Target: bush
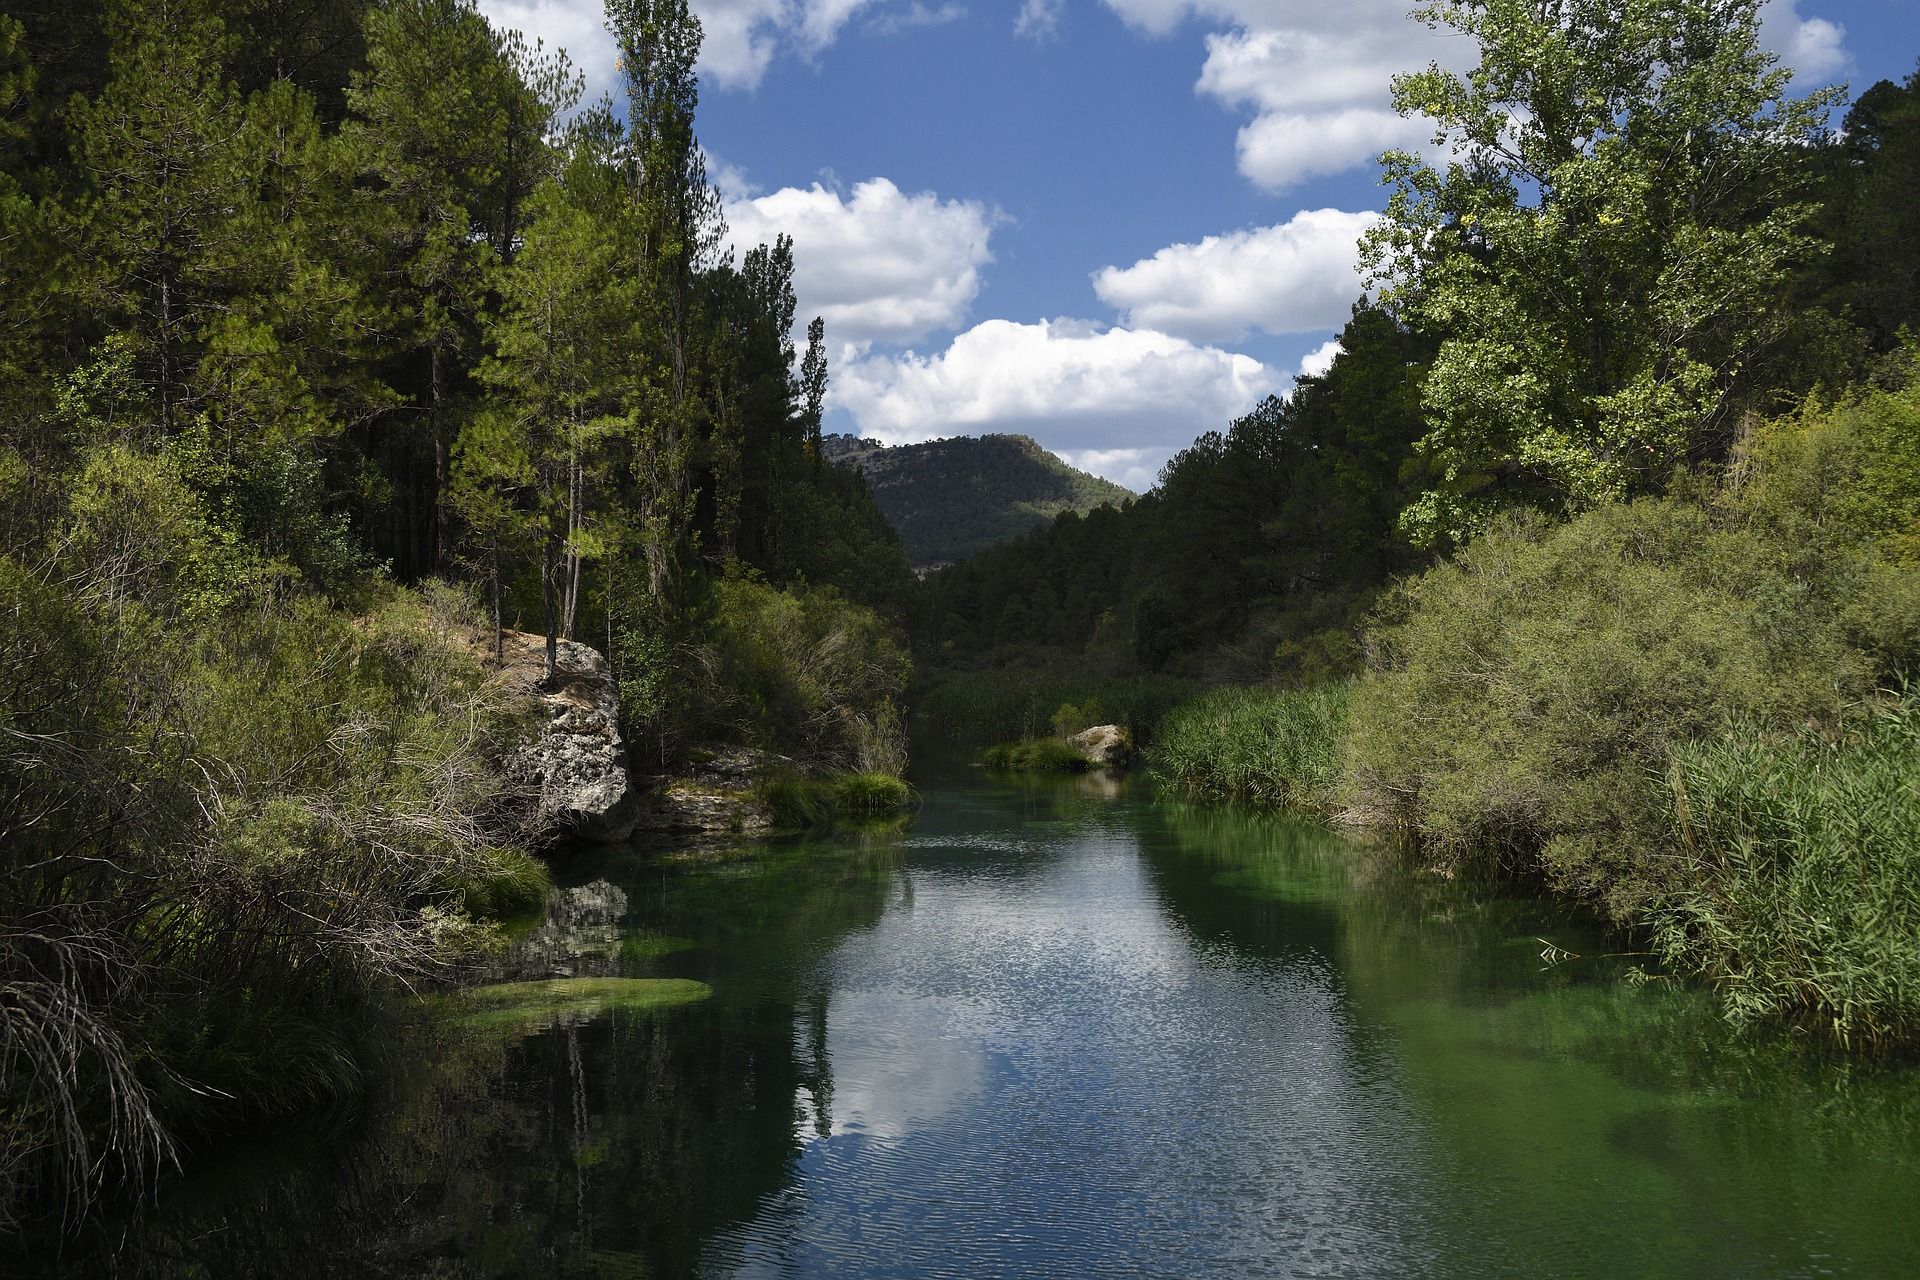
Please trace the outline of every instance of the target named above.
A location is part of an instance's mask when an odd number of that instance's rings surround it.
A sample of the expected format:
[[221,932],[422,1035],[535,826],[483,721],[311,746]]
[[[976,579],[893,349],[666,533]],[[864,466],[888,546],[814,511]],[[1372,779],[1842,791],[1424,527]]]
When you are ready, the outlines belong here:
[[776,829],[795,831],[827,830],[844,821],[890,815],[908,811],[915,802],[914,790],[903,781],[891,775],[873,772],[836,773],[822,778],[791,775],[769,778],[760,788],[761,798]]
[[153,1171],[185,1128],[219,1126],[357,1086],[355,1022],[394,982],[438,974],[459,951],[484,939],[471,914],[523,901],[538,871],[488,825],[505,798],[493,757],[506,716],[475,657],[450,638],[460,627],[452,595],[393,592],[376,613],[355,621],[296,589],[294,574],[221,535],[162,461],[111,448],[86,463],[53,561],[42,571],[0,555],[0,669],[10,673],[0,718],[0,1082],[0,1227],[65,1195],[84,1201],[105,1179]]
[[982,763],[988,769],[1006,772],[1065,773],[1085,772],[1092,768],[1092,762],[1075,748],[1058,739],[1046,738],[991,745],[982,755]]
[[1510,519],[1391,596],[1381,623],[1369,636],[1370,669],[1355,690],[1347,758],[1348,800],[1362,810],[1410,829],[1454,860],[1489,851],[1526,866],[1540,865],[1560,887],[1600,896],[1617,914],[1630,915],[1645,894],[1661,838],[1658,808],[1642,801],[1645,775],[1662,772],[1674,747],[1747,718],[1833,721],[1846,690],[1860,691],[1866,672],[1821,617],[1809,616],[1807,586],[1788,573],[1779,550],[1752,530],[1727,524],[1698,503],[1669,498],[1594,510],[1560,527]]
[[861,772],[844,775],[833,780],[834,800],[839,813],[855,815],[877,815],[903,812],[913,807],[915,800],[913,789],[899,777],[873,772]]
[[736,737],[830,768],[898,774],[905,766],[906,746],[899,708],[910,669],[908,657],[878,615],[829,588],[776,589],[750,576],[736,573],[719,582],[714,589],[713,668],[717,686],[727,697],[716,709],[717,727]]
[[1260,687],[1217,689],[1180,706],[1167,716],[1151,759],[1155,773],[1177,789],[1199,797],[1236,800],[1321,813],[1332,811],[1340,773],[1351,686],[1341,683],[1296,690]]
[[1920,807],[1920,705],[1907,701],[1877,711],[1835,740],[1807,732],[1783,734],[1749,724],[1675,750],[1664,798],[1681,860],[1646,913],[1658,951],[1674,967],[1715,980],[1731,1014],[1740,1019],[1786,1014],[1826,1027],[1850,1046],[1920,1039]]
[[[1136,742],[1150,741],[1167,711],[1200,691],[1198,682],[1169,676],[1087,677],[1024,671],[991,672],[947,673],[919,693],[915,711],[947,734],[968,742],[981,743],[1036,737],[1054,728],[1063,715],[1075,721],[1116,723],[1128,729]],[[1100,713],[1100,721],[1088,720],[1090,707]]]

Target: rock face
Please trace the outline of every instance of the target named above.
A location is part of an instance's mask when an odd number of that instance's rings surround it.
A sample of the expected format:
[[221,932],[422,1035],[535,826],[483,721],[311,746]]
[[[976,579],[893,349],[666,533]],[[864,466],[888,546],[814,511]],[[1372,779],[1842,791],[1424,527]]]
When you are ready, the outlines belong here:
[[620,842],[632,835],[638,816],[638,804],[627,769],[625,747],[619,731],[618,692],[604,656],[587,645],[563,640],[559,645],[554,680],[544,680],[544,636],[508,631],[503,644],[505,663],[499,677],[537,702],[541,721],[537,732],[513,755],[508,767],[517,782],[537,795],[534,825],[541,834],[598,843]]
[[1072,737],[1070,743],[1097,767],[1115,769],[1124,767],[1132,757],[1133,747],[1129,733],[1120,726],[1109,724],[1091,727]]
[[794,765],[786,758],[742,747],[717,746],[699,753],[705,759],[695,764],[691,776],[662,778],[644,797],[638,813],[638,826],[641,831],[659,834],[710,833],[756,835],[772,828],[772,819],[759,797],[758,780],[770,767]]

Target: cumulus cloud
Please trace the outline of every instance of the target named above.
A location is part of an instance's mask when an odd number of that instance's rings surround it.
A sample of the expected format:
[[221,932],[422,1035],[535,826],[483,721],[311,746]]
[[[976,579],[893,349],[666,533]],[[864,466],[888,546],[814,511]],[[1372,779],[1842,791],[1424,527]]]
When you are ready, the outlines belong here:
[[1233,339],[1256,329],[1278,335],[1340,328],[1361,288],[1356,262],[1358,237],[1380,219],[1377,213],[1322,209],[1301,212],[1280,225],[1205,238],[1195,244],[1174,244],[1127,268],[1109,266],[1093,275],[1094,290],[1103,301],[1125,313],[1128,323],[1198,340]]
[[[1431,131],[1424,122],[1403,120],[1392,110],[1390,78],[1434,63],[1461,72],[1478,60],[1475,42],[1448,32],[1435,32],[1408,17],[1408,0],[1350,0],[1335,6],[1316,0],[1104,0],[1108,7],[1141,32],[1164,36],[1189,19],[1212,28],[1196,90],[1252,117],[1238,134],[1236,149],[1241,174],[1265,190],[1280,191],[1309,180],[1369,165],[1388,148],[1425,149]],[[1798,0],[1769,0],[1762,12],[1762,43],[1798,71],[1801,84],[1818,83],[1850,68],[1842,27],[1824,18],[1800,16]]]
[[1099,450],[1068,450],[1055,454],[1069,465],[1079,470],[1103,477],[1137,493],[1143,493],[1157,485],[1159,473],[1177,450],[1170,447]]
[[1343,348],[1338,338],[1326,342],[1303,357],[1299,369],[1299,375],[1306,377],[1322,377],[1329,371],[1337,357],[1343,353]]
[[[722,89],[755,89],[782,47],[809,57],[832,45],[853,18],[877,0],[692,0],[691,7],[703,26],[703,40],[698,68],[705,84]],[[564,47],[588,79],[589,96],[618,91],[614,44],[604,25],[603,0],[478,0],[479,9],[499,26],[519,29],[553,47]]]
[[831,385],[832,400],[851,415],[862,434],[896,445],[961,434],[1020,432],[1123,483],[1139,480],[1176,448],[1183,447],[1202,431],[1219,427],[1287,384],[1286,376],[1255,359],[1151,330],[1103,327],[1089,322],[1060,319],[1028,324],[995,319],[959,334],[945,351],[932,355],[873,356],[840,366]]
[[1407,0],[1351,0],[1333,7],[1316,0],[1104,0],[1126,22],[1151,34],[1165,34],[1190,17],[1213,27],[1196,90],[1253,117],[1239,132],[1236,149],[1240,171],[1258,186],[1278,192],[1310,179],[1369,165],[1383,149],[1425,145],[1430,131],[1421,123],[1402,120],[1391,110],[1391,76],[1436,62],[1463,70],[1473,62],[1472,42],[1435,33],[1409,18]]
[[965,17],[968,11],[959,3],[950,2],[931,8],[920,0],[914,0],[908,7],[879,14],[865,24],[865,30],[877,35],[888,36],[901,34],[911,30],[948,25]]
[[616,88],[615,43],[605,27],[602,0],[478,0],[478,8],[496,28],[522,31],[531,39],[540,39],[548,50],[564,49],[573,63],[585,77],[591,99]]
[[829,337],[837,346],[862,351],[874,342],[901,343],[962,325],[981,284],[980,269],[992,260],[988,241],[1000,215],[977,202],[942,198],[931,192],[908,194],[884,177],[856,184],[849,196],[818,184],[729,201],[724,206],[731,242],[740,252],[786,233],[794,239],[796,294],[802,320],[823,315]]
[[1762,11],[1762,43],[1771,51],[1779,54],[1784,64],[1796,71],[1796,80],[1803,85],[1823,83],[1851,69],[1853,61],[1844,46],[1845,31],[1842,26],[1822,18],[1801,18],[1796,0],[1771,0]]

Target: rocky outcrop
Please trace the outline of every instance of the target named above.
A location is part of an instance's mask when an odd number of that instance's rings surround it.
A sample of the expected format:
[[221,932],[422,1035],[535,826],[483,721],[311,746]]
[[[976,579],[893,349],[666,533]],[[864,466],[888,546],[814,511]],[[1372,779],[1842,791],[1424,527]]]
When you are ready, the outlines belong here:
[[639,804],[637,830],[652,833],[723,833],[753,835],[769,831],[774,824],[760,796],[759,782],[770,768],[795,767],[787,758],[742,747],[715,747],[697,751],[691,775],[657,779]]
[[545,637],[508,631],[503,640],[504,663],[497,678],[534,702],[538,727],[507,760],[510,777],[532,797],[532,824],[539,836],[605,843],[624,841],[634,831],[640,807],[627,768],[625,747],[619,729],[619,705],[616,685],[604,656],[586,644],[560,641],[554,678],[545,678]]
[[1096,767],[1111,769],[1125,768],[1133,755],[1133,743],[1127,730],[1119,725],[1106,724],[1092,727],[1072,736],[1070,744]]

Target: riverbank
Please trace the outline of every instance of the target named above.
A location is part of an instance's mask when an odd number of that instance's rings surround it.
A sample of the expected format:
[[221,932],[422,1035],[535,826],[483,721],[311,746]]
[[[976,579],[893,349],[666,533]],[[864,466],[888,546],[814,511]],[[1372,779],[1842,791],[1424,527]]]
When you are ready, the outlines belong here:
[[1350,686],[1215,692],[1166,716],[1157,765],[1179,787],[1224,798],[1253,798],[1388,827],[1417,842],[1424,862],[1453,871],[1489,864],[1520,871],[1630,927],[1669,971],[1711,983],[1733,1021],[1782,1020],[1859,1052],[1912,1053],[1920,1040],[1920,756],[1920,708],[1905,681],[1920,659],[1920,454],[1920,388],[1877,390],[1756,429],[1738,469],[1676,497],[1597,507],[1564,523],[1506,519],[1427,572],[1398,586],[1363,633],[1367,664]]

